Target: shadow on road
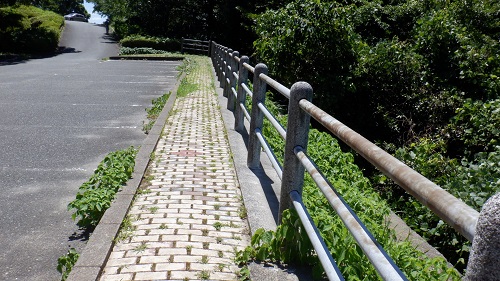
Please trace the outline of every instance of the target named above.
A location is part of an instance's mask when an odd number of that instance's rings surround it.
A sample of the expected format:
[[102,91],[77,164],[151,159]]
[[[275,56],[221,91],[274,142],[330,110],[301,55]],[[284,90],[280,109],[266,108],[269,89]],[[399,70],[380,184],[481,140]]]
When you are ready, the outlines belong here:
[[0,55],[0,66],[9,65],[14,65],[22,63],[24,63],[30,59],[31,58],[23,55]]
[[101,41],[101,43],[111,44],[115,44],[118,43],[118,38],[111,34],[105,34],[100,38],[106,41]]
[[93,231],[93,229],[89,229],[81,228],[79,230],[74,232],[71,236],[68,237],[68,241],[88,241],[89,238]]
[[28,61],[36,59],[44,59],[54,57],[61,54],[68,53],[80,53],[81,51],[69,47],[61,46],[53,53],[37,54],[12,54],[0,55],[0,66],[9,65],[15,65],[28,62]]

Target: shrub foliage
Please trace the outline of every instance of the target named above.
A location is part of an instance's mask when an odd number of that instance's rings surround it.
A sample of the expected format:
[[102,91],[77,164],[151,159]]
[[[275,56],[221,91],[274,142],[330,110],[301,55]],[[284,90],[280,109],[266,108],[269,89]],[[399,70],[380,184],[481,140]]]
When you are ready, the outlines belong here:
[[72,216],[73,220],[77,220],[77,225],[83,228],[92,229],[97,225],[107,209],[109,208],[116,194],[132,175],[135,163],[135,156],[137,152],[133,147],[128,147],[130,148],[110,153],[101,162],[88,181],[84,182],[80,188],[78,193],[73,201],[68,204],[68,210],[75,210]]
[[151,48],[151,49],[167,51],[172,52],[181,52],[181,45],[180,40],[167,38],[138,35],[130,35],[120,40],[121,47],[136,48]]
[[63,17],[53,12],[45,11],[35,7],[22,5],[20,6],[15,6],[0,8],[0,52],[30,53],[38,54],[56,51],[64,22]]

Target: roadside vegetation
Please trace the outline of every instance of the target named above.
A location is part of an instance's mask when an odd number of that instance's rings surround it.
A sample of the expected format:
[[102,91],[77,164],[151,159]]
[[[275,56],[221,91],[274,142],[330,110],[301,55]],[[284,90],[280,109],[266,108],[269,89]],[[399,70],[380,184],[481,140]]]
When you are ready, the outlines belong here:
[[84,7],[82,0],[68,0],[64,1],[50,0],[0,0],[0,59],[8,59],[12,57],[28,57],[31,55],[41,55],[52,54],[56,52],[64,23],[63,15],[75,12],[91,17]]
[[45,10],[54,12],[60,15],[63,15],[71,13],[79,13],[84,15],[90,18],[90,14],[86,10],[83,4],[84,0],[66,0],[62,1],[56,0],[0,0],[0,7],[11,6],[17,6],[22,5],[33,6]]
[[[80,187],[75,199],[68,204],[68,210],[73,211],[72,219],[76,221],[78,226],[86,232],[91,233],[97,225],[107,209],[111,206],[116,194],[127,181],[131,178],[135,164],[135,158],[137,151],[133,146],[129,148],[109,153],[100,163],[92,176],[85,182]],[[64,281],[68,276],[78,259],[79,254],[73,247],[66,254],[57,259],[57,269],[62,275],[60,280]]]
[[84,182],[79,189],[79,191],[74,200],[68,204],[68,210],[73,210],[74,212],[72,216],[73,220],[77,221],[77,225],[85,229],[92,230],[96,227],[104,213],[110,206],[116,194],[121,188],[131,177],[134,169],[135,161],[135,156],[137,151],[133,146],[126,149],[110,153],[103,159],[88,181]]
[[155,99],[153,99],[151,108],[145,108],[147,115],[147,121],[143,123],[143,131],[147,134],[149,133],[163,109],[170,96],[171,92],[169,92]]
[[40,9],[33,6],[26,6],[22,5],[18,6],[0,7],[0,53],[10,53],[41,54],[53,52],[57,50],[59,40],[64,22],[64,18],[56,13]]
[[149,36],[135,35],[129,35],[119,41],[120,45],[119,56],[147,56],[162,57],[180,59],[185,57],[180,53],[181,49],[181,45],[180,40],[166,38],[160,37]]

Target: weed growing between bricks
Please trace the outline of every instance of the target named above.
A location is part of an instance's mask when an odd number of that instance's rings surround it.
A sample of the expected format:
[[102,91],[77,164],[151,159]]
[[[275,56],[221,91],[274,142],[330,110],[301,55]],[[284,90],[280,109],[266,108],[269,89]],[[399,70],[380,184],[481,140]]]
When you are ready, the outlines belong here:
[[171,93],[172,92],[169,92],[155,99],[153,99],[151,108],[147,108],[145,109],[147,113],[147,121],[144,121],[142,130],[147,134],[149,133],[156,121],[156,120],[160,114],[164,107]]

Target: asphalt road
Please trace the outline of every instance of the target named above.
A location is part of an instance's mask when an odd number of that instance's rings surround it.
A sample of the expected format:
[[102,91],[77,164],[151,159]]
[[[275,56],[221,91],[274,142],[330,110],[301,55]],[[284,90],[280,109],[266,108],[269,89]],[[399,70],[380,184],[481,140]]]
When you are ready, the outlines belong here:
[[0,65],[0,280],[57,280],[61,277],[56,270],[57,258],[66,253],[71,246],[80,249],[84,246],[77,226],[71,219],[71,212],[67,211],[67,204],[74,199],[79,186],[90,177],[94,170],[107,153],[128,147],[140,145],[146,136],[142,131],[142,123],[146,117],[145,108],[150,106],[153,99],[170,90],[174,85],[177,73],[175,69],[179,62],[107,61],[101,58],[117,55],[117,44],[106,37],[104,27],[81,22],[66,22],[66,27],[60,45],[65,48],[65,53],[52,57],[5,64]]

